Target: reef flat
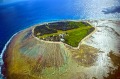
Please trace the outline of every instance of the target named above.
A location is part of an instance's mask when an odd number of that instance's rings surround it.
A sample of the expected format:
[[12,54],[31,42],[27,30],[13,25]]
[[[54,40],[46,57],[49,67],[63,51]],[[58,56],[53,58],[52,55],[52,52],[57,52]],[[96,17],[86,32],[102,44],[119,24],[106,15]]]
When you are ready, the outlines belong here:
[[[115,27],[110,27],[114,29],[110,29],[108,28],[112,25],[110,24],[116,24],[120,22],[112,21],[83,21],[86,23],[90,23],[96,29],[91,32],[91,33],[86,35],[80,42],[78,46],[79,47],[74,47],[64,42],[51,40],[53,41],[41,39],[40,38],[45,35],[40,35],[36,32],[35,34],[34,30],[38,25],[29,28],[22,31],[13,37],[13,38],[7,47],[6,51],[4,53],[3,58],[4,64],[2,68],[2,72],[4,76],[8,79],[56,79],[90,79],[94,79],[99,78],[97,79],[111,78],[112,74],[110,73],[116,69],[117,69],[118,63],[119,62],[112,63],[116,60],[118,61],[119,57],[116,58],[118,59],[114,59],[115,57],[120,55],[115,55],[116,56],[110,55],[114,53],[119,54],[116,52],[119,52],[117,47],[115,49],[114,46],[118,46],[120,45],[114,45],[118,43],[114,43],[113,48],[111,45],[111,47],[108,51],[107,46],[105,47],[100,44],[96,44],[104,40],[95,41],[98,37],[97,38],[96,34],[101,33],[103,34],[99,34],[104,36],[103,32],[105,31],[105,34],[110,31],[113,31],[111,35],[115,35],[116,42],[119,42],[120,37],[119,36],[119,29],[116,29],[116,25],[114,25]],[[99,26],[105,26],[105,24],[108,24],[108,27],[105,27],[106,29],[101,30],[102,27]],[[110,43],[103,43],[109,46]],[[113,51],[112,53],[108,54],[112,49]],[[109,40],[111,39],[109,38],[105,38]],[[113,68],[110,71],[109,68]],[[104,61],[103,59],[104,56]],[[120,72],[115,72],[118,73]]]

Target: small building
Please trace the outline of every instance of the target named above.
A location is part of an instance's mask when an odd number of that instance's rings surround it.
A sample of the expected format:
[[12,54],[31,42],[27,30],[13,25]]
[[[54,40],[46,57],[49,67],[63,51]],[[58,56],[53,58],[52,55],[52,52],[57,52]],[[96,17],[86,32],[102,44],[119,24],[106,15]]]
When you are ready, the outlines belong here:
[[64,38],[64,34],[59,34],[60,39],[61,38]]
[[60,41],[62,42],[66,41],[62,38],[60,38]]

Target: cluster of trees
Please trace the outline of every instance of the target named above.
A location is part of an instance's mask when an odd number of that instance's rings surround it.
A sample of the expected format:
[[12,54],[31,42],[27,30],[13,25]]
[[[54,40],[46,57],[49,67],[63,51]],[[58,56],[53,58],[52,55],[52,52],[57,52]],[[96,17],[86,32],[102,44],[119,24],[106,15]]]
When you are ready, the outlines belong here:
[[39,32],[41,37],[43,35],[46,34],[57,33],[57,30],[55,29],[50,28],[45,25],[40,25],[42,26],[37,26],[34,30],[34,34],[36,37]]
[[69,21],[65,22],[60,22],[52,23],[48,24],[50,28],[64,31],[69,30],[76,28],[78,28],[80,26],[79,22],[76,22]]
[[78,22],[70,21],[66,21],[64,22],[60,22],[50,23],[38,26],[34,29],[34,33],[36,37],[39,32],[41,37],[42,35],[47,34],[57,33],[57,30],[61,30],[64,31],[73,29],[78,28],[82,26],[90,25],[88,23],[84,22]]

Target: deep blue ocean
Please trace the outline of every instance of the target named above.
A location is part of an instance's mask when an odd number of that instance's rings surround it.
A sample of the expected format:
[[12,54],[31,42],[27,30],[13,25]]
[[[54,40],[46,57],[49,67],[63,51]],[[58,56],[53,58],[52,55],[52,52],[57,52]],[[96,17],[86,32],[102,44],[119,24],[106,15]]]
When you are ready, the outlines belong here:
[[[19,31],[31,26],[39,23],[46,22],[62,20],[73,20],[90,19],[119,19],[120,6],[120,1],[118,0],[0,0],[0,52],[1,52],[3,48],[6,43],[10,38],[12,35]],[[119,9],[116,9],[117,8]]]
[[[84,20],[104,19],[119,19],[120,17],[120,0],[0,0],[0,51],[1,53],[3,49],[7,42],[13,35],[19,31],[29,27],[33,25],[45,22],[55,21],[64,20]],[[0,64],[1,66],[2,59],[0,59]],[[2,76],[0,76],[0,79],[2,79]]]

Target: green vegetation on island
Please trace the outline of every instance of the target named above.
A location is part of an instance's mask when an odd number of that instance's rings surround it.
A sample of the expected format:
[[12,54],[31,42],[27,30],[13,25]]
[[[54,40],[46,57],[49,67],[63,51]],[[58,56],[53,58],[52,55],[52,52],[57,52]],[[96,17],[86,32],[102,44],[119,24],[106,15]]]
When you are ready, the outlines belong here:
[[80,41],[86,36],[94,30],[94,26],[93,28],[89,23],[85,22],[79,22],[69,21],[66,21],[62,22],[57,22],[51,23],[40,25],[35,27],[34,31],[34,35],[40,39],[42,40],[49,41],[59,42],[60,41],[65,43],[74,47],[77,47]]

